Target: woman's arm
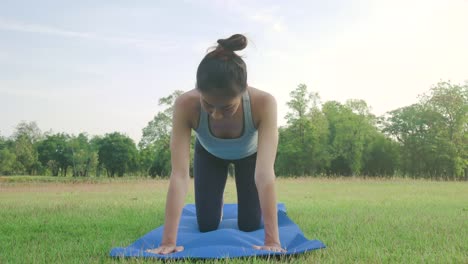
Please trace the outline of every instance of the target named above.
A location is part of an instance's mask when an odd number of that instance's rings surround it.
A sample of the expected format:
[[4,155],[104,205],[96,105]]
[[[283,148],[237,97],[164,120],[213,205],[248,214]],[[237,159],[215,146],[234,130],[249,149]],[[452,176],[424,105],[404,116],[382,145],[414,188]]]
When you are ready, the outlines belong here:
[[278,251],[284,251],[281,247],[279,239],[277,212],[277,205],[275,185],[275,181],[274,164],[276,156],[278,141],[277,114],[277,107],[275,98],[269,94],[264,98],[260,108],[260,117],[261,117],[258,128],[258,145],[255,178],[256,185],[258,192],[264,222],[265,234],[264,247],[257,246],[254,248]]
[[171,164],[172,168],[167,196],[165,212],[165,222],[163,236],[161,244],[157,249],[153,249],[149,252],[160,254],[165,254],[183,250],[183,247],[177,247],[177,232],[183,206],[189,183],[189,163],[191,131],[191,127],[187,112],[187,98],[181,96],[176,99],[174,106],[173,123],[170,146],[171,150]]

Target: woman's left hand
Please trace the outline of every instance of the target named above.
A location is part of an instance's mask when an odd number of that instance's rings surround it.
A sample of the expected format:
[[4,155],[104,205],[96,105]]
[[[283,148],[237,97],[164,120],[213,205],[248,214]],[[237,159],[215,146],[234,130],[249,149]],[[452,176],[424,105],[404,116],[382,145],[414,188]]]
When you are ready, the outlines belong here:
[[259,250],[269,250],[267,251],[278,252],[284,253],[288,252],[279,245],[277,244],[266,244],[262,246],[254,245],[253,248]]

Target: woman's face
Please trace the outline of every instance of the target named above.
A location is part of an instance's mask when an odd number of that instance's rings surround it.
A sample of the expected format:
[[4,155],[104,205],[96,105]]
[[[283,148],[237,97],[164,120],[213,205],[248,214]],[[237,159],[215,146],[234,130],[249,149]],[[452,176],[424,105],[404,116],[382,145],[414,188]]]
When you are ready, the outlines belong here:
[[237,111],[240,105],[241,105],[241,101],[242,95],[239,95],[235,97],[222,96],[216,95],[204,94],[202,93],[200,97],[201,104],[205,111],[211,115],[213,119],[217,120],[225,118],[229,118],[233,116]]

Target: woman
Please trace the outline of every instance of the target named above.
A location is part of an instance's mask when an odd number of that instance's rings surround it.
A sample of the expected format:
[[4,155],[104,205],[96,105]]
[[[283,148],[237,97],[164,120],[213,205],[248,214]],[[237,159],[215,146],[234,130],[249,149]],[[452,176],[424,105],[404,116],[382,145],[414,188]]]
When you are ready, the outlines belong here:
[[159,248],[148,250],[153,253],[164,254],[182,251],[183,247],[176,244],[177,230],[189,182],[189,151],[192,128],[196,133],[196,140],[194,156],[194,171],[195,201],[198,225],[201,233],[217,229],[222,217],[223,195],[229,163],[234,163],[238,203],[238,225],[240,230],[249,232],[260,228],[262,215],[264,224],[265,234],[264,245],[253,245],[254,248],[279,252],[286,252],[280,246],[277,218],[274,165],[278,141],[277,118],[277,108],[275,98],[267,93],[247,85],[246,63],[234,52],[246,48],[247,40],[244,35],[236,34],[229,38],[218,40],[218,46],[204,57],[197,70],[197,83],[196,88],[181,95],[175,100],[173,119],[173,127],[171,139],[171,159],[172,169],[167,197],[163,238]]

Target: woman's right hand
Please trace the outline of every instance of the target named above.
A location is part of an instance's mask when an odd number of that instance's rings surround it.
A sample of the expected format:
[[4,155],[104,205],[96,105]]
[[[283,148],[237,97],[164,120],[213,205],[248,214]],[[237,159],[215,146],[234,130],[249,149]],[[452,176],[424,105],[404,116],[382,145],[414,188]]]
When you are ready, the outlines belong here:
[[145,251],[150,253],[157,254],[168,254],[173,253],[180,252],[184,250],[184,248],[183,246],[169,245],[161,245],[157,248],[151,249],[149,249]]

